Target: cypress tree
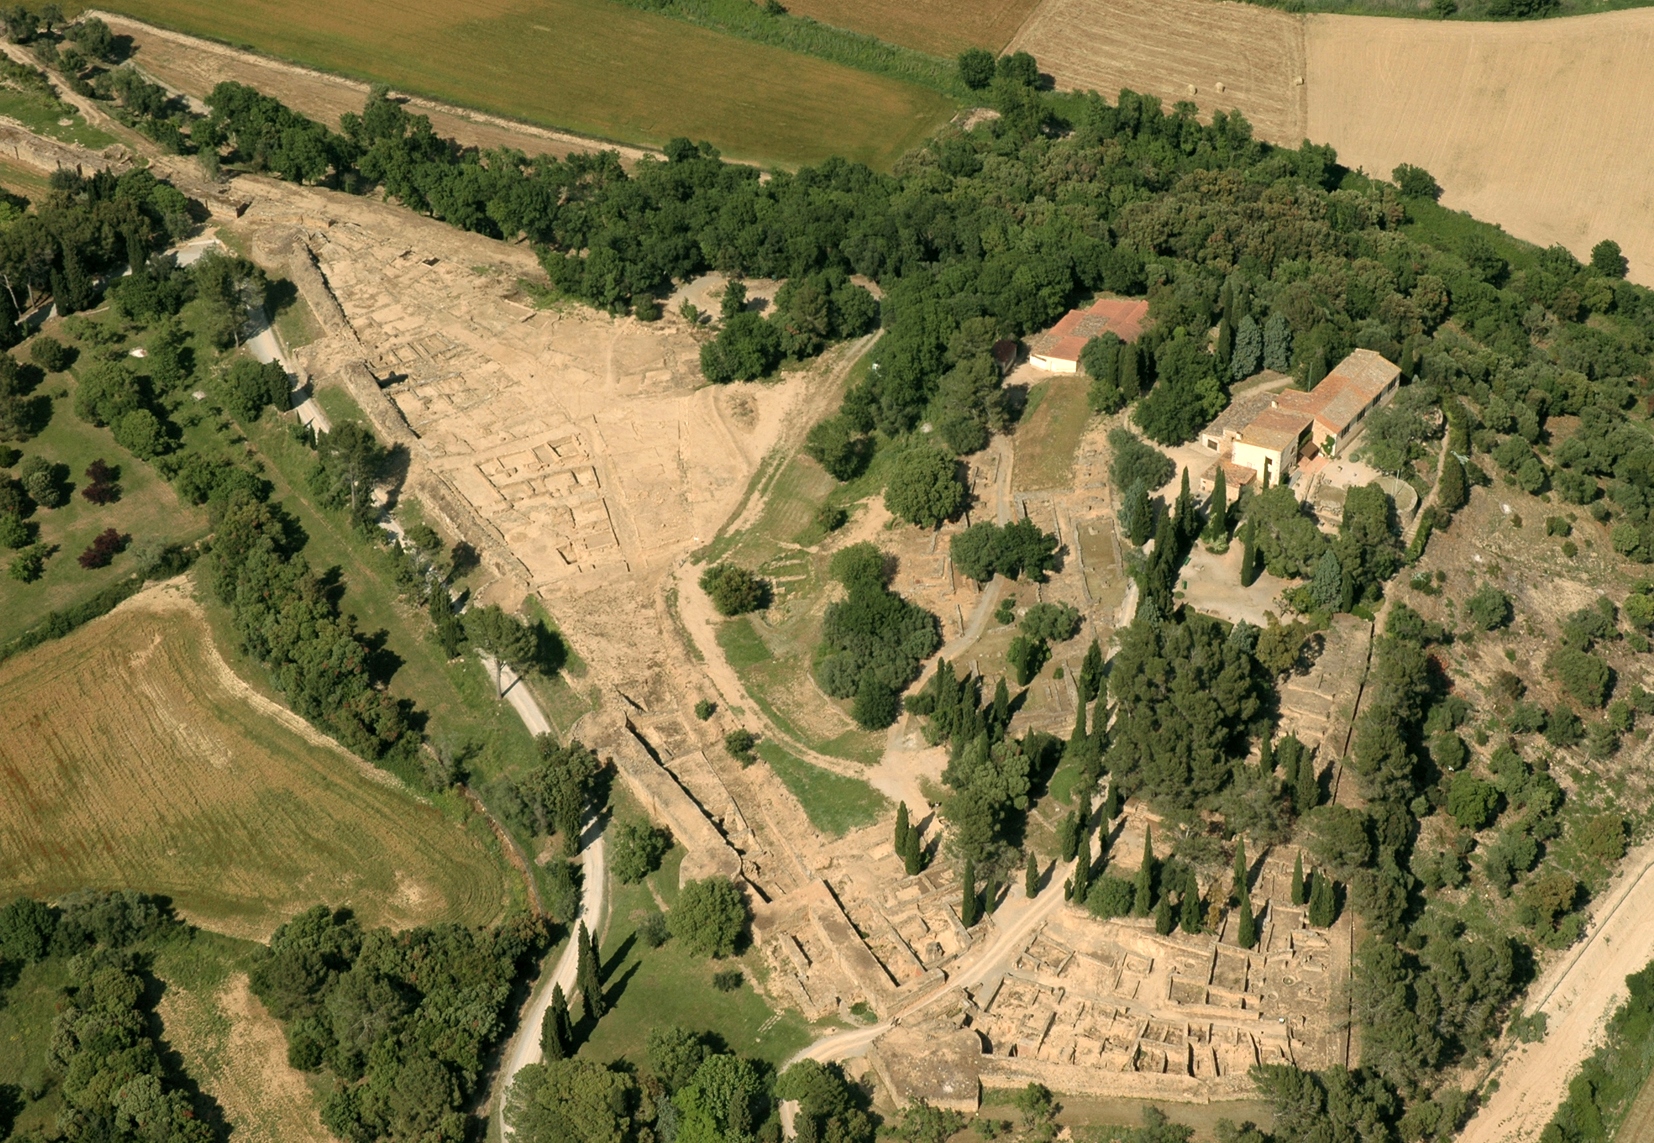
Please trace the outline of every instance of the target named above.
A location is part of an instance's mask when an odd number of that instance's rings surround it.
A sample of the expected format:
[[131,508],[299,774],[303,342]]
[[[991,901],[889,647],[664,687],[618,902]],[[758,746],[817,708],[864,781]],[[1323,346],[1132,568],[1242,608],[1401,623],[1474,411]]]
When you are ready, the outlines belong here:
[[965,928],[974,927],[978,918],[978,904],[974,861],[968,857],[964,863],[962,879],[961,921]]
[[1204,533],[1208,541],[1214,544],[1226,544],[1228,539],[1228,513],[1226,479],[1223,465],[1221,461],[1216,466],[1213,492],[1211,496],[1208,522]]
[[1003,674],[997,682],[993,699],[991,740],[996,742],[1002,740],[1008,728],[1010,717],[1008,687]]
[[1189,870],[1186,875],[1180,911],[1180,923],[1185,932],[1196,933],[1201,931],[1203,922],[1202,907],[1198,886],[1193,870]]
[[1243,838],[1237,838],[1237,843],[1235,855],[1233,888],[1232,893],[1237,899],[1246,897],[1248,892],[1248,867],[1245,855],[1244,842]]
[[1091,789],[1087,786],[1081,790],[1077,811],[1077,816],[1080,828],[1082,834],[1088,833],[1093,813],[1091,798]]
[[1320,801],[1320,792],[1317,769],[1312,759],[1305,755],[1299,763],[1294,803],[1298,813],[1303,814],[1316,807]]
[[1468,499],[1468,489],[1464,467],[1455,455],[1449,452],[1444,458],[1438,482],[1436,506],[1443,511],[1451,514],[1464,507]]
[[1302,854],[1300,851],[1295,858],[1295,862],[1291,884],[1291,901],[1294,906],[1302,906],[1306,904],[1308,895],[1304,877]]
[[18,324],[19,315],[11,294],[8,289],[0,287],[0,349],[9,349],[23,339],[25,332]]
[[1071,900],[1083,904],[1089,891],[1089,883],[1092,860],[1089,835],[1082,826],[1077,848]]
[[[1147,916],[1154,903],[1153,897],[1154,858],[1152,846],[1152,829],[1146,829],[1143,858],[1135,880],[1132,915],[1139,917]],[[1163,904],[1166,896],[1162,894]]]
[[1071,812],[1062,819],[1058,826],[1058,836],[1061,858],[1065,861],[1071,861],[1076,857],[1081,829],[1080,819],[1077,812]]
[[1243,549],[1241,558],[1240,581],[1242,587],[1250,587],[1256,580],[1258,573],[1255,540],[1255,523],[1249,519],[1243,526],[1242,531]]
[[1078,688],[1082,704],[1092,702],[1101,694],[1104,677],[1104,661],[1098,641],[1093,638],[1083,660],[1078,680]]
[[907,835],[906,845],[903,855],[905,874],[910,877],[915,876],[923,869],[923,846],[920,831],[916,828],[910,828]]
[[540,1046],[543,1060],[560,1060],[567,1057],[571,1045],[566,1037],[568,1015],[567,1004],[560,985],[555,985],[552,1001],[543,1015],[540,1039]]
[[1239,913],[1236,938],[1239,946],[1244,949],[1250,949],[1255,945],[1257,937],[1256,922],[1251,905],[1249,893],[1243,891],[1240,896]]
[[1162,894],[1154,911],[1155,930],[1158,934],[1164,936],[1170,934],[1175,926],[1175,920],[1171,908],[1169,894]]
[[1266,731],[1261,737],[1260,762],[1260,772],[1264,775],[1269,775],[1273,773],[1275,766],[1275,762],[1271,731]]
[[1330,879],[1317,870],[1312,876],[1313,885],[1310,894],[1308,916],[1309,923],[1313,926],[1323,928],[1330,926],[1335,921],[1335,901],[1334,888]]
[[1232,323],[1226,314],[1220,321],[1217,336],[1214,356],[1217,364],[1220,377],[1226,375],[1229,369],[1232,357],[1233,343]]
[[1155,513],[1149,500],[1146,486],[1142,480],[1133,481],[1125,493],[1120,512],[1121,519],[1131,543],[1140,548],[1155,531]]
[[990,872],[984,891],[983,900],[985,913],[991,916],[997,909],[1000,887],[999,876],[997,872]]
[[1041,877],[1038,859],[1034,852],[1030,850],[1027,855],[1025,871],[1025,896],[1029,899],[1035,898],[1038,894]]
[[899,806],[894,829],[894,837],[893,842],[895,853],[899,856],[905,856],[908,843],[907,836],[910,831],[909,815],[907,804],[903,801]]
[[1119,815],[1120,807],[1117,785],[1112,779],[1108,785],[1103,808],[1103,820],[1105,824],[1113,822]]
[[1176,502],[1176,518],[1177,532],[1183,545],[1191,542],[1199,533],[1195,514],[1190,482],[1189,470],[1186,465],[1182,471],[1180,490]]
[[1127,401],[1134,400],[1141,395],[1139,354],[1141,348],[1134,343],[1127,343],[1122,346],[1118,356],[1119,370],[1118,387]]
[[576,988],[580,992],[586,1017],[594,1021],[603,1015],[604,1007],[595,944],[582,920],[577,931],[577,959]]

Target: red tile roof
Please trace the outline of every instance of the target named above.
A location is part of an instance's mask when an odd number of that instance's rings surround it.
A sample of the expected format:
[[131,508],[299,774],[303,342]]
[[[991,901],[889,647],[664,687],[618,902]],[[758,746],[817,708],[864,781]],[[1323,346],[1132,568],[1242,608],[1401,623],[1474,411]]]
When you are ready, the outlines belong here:
[[1105,332],[1113,332],[1124,341],[1131,342],[1138,339],[1147,320],[1148,302],[1144,300],[1103,298],[1082,309],[1074,309],[1065,315],[1050,329],[1033,340],[1033,352],[1045,357],[1077,362],[1081,350],[1090,339]]

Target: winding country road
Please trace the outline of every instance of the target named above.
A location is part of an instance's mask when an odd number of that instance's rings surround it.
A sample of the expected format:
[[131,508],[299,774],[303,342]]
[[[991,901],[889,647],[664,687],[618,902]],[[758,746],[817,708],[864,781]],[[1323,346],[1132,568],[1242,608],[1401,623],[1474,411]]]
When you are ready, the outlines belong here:
[[1534,986],[1526,1012],[1543,1012],[1547,1019],[1546,1035],[1539,1043],[1519,1045],[1509,1051],[1495,1073],[1499,1086],[1462,1132],[1459,1143],[1530,1143],[1537,1140],[1566,1095],[1568,1084],[1586,1057],[1601,1043],[1608,1017],[1627,997],[1625,977],[1642,969],[1654,954],[1654,841],[1629,853],[1619,876],[1593,909],[1589,933],[1570,955],[1551,967]]

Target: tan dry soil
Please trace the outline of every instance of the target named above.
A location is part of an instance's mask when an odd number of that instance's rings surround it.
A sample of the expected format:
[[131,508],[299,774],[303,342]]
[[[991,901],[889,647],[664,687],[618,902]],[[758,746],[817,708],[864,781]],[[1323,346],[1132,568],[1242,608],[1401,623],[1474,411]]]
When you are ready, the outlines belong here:
[[1443,204],[1500,224],[1512,234],[1544,246],[1560,242],[1582,258],[1603,237],[1618,240],[1631,263],[1633,280],[1654,284],[1654,190],[1649,159],[1654,155],[1654,117],[1641,113],[1654,99],[1654,10],[1641,9],[1524,23],[1447,22],[1316,15],[1307,18],[1309,138],[1334,144],[1343,163],[1385,177],[1400,162],[1422,165],[1445,187]]

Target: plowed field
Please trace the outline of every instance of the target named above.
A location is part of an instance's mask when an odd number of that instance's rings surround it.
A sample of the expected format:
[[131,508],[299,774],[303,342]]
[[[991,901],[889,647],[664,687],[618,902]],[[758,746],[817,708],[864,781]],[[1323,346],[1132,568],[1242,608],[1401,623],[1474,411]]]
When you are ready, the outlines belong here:
[[442,920],[486,923],[501,913],[508,891],[507,872],[484,826],[467,828],[339,749],[242,683],[219,657],[202,614],[177,586],[144,592],[109,616],[0,666],[0,895],[54,895],[85,886],[166,893],[197,924],[233,935],[263,939],[285,918],[315,903],[350,906],[369,924],[411,925]]

